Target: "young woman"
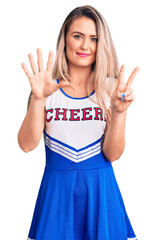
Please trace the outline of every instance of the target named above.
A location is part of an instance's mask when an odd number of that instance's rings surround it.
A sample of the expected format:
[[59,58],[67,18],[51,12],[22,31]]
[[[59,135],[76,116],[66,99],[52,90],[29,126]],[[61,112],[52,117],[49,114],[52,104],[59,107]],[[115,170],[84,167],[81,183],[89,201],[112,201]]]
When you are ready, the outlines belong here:
[[38,145],[44,130],[46,154],[46,164],[36,204],[28,238],[32,240],[116,240],[137,239],[127,215],[122,197],[113,172],[112,163],[122,155],[125,145],[125,121],[127,110],[134,99],[131,85],[139,69],[135,68],[125,85],[124,80],[124,65],[118,71],[118,61],[108,27],[104,19],[96,9],[90,6],[84,6],[74,9],[67,17],[60,31],[57,43],[57,53],[55,62],[53,67],[53,54],[50,50],[46,71],[44,69],[41,49],[37,49],[38,61],[38,70],[31,53],[29,59],[33,73],[31,74],[23,62],[22,67],[29,79],[32,91],[26,116],[19,131],[18,138],[20,147],[26,152],[33,150]]

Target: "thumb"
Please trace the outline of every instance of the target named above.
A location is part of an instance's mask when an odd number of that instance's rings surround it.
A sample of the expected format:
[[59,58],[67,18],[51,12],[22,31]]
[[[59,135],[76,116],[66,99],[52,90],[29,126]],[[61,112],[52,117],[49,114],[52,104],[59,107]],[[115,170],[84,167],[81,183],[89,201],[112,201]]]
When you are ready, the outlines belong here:
[[69,85],[69,82],[65,80],[62,81],[58,83],[56,83],[55,88],[56,86],[56,90],[57,90],[65,86]]
[[56,85],[60,88],[68,85],[69,85],[69,82],[66,80],[65,80],[61,82]]

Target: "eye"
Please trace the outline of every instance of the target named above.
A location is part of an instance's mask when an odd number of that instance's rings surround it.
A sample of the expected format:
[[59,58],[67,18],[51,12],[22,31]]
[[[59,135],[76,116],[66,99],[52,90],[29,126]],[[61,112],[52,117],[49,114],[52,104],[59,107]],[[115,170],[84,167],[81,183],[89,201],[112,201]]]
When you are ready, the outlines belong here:
[[83,38],[79,35],[74,35],[74,38],[79,39]]
[[99,40],[96,38],[91,38],[92,41],[97,42]]

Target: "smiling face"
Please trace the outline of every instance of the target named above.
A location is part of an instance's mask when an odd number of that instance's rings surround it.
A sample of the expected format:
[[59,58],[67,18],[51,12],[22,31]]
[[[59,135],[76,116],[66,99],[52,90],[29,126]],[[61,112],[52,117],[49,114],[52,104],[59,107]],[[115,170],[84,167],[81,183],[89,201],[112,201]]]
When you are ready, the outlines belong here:
[[96,59],[97,41],[97,35],[96,26],[95,22],[91,19],[86,17],[79,17],[74,20],[70,26],[69,30],[66,37],[66,55],[68,59],[68,63],[69,67],[75,66],[76,67],[86,67],[91,68],[92,64],[94,63]]

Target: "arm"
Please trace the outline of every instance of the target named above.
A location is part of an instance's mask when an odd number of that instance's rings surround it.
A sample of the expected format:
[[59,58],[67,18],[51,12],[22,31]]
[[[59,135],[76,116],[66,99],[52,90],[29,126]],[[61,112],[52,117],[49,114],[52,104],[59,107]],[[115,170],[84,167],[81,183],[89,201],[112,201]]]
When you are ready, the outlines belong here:
[[44,129],[45,123],[44,117],[45,115],[45,103],[46,99],[35,99],[33,94],[31,97],[30,105],[28,109],[27,113],[19,131],[18,136],[18,141],[19,145],[23,151],[28,152],[34,149],[39,143]]
[[103,152],[106,157],[112,162],[118,159],[119,159],[123,152],[125,147],[125,126],[126,112],[122,113],[117,113],[113,111],[111,111],[111,118],[107,131],[103,144]]
[[[106,124],[108,124],[106,135],[104,139],[103,145],[102,148],[104,155],[112,162],[120,158],[120,157],[124,151],[125,145],[125,123],[127,111],[127,109],[133,101],[134,97],[132,93],[132,89],[130,87],[136,75],[139,70],[139,68],[135,68],[135,69],[130,76],[127,83],[126,82],[126,86],[123,81],[124,73],[124,64],[121,68],[119,78],[114,91],[111,98],[111,114],[110,121]],[[122,97],[122,93],[123,94],[125,94],[125,98],[124,95]]]
[[54,93],[56,91],[60,88],[70,83],[66,81],[63,81],[58,84],[54,81],[51,78],[51,74],[53,62],[53,55],[51,51],[50,50],[46,71],[44,71],[43,63],[42,54],[40,49],[37,49],[38,59],[38,65],[39,71],[37,71],[37,68],[33,58],[32,54],[28,54],[33,74],[31,74],[27,68],[24,63],[22,63],[22,67],[28,78],[31,86],[32,92],[32,94],[30,104],[27,113],[19,131],[18,136],[18,141],[19,145],[23,151],[28,152],[34,149],[38,145],[42,135],[44,129],[45,123],[45,105],[47,97]]

